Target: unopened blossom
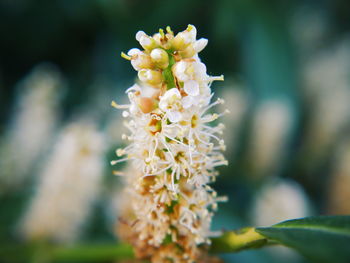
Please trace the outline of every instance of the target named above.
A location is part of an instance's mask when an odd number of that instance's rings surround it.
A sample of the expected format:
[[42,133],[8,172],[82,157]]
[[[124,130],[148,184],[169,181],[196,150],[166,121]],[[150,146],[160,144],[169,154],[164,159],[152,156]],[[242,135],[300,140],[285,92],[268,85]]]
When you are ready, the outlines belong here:
[[197,29],[190,24],[187,29],[175,35],[168,26],[165,33],[162,29],[151,37],[141,30],[137,33],[136,38],[144,50],[132,49],[121,56],[131,61],[133,68],[138,71],[139,82],[126,91],[130,102],[124,106],[112,101],[112,106],[124,110],[122,115],[126,118],[125,125],[130,132],[121,136],[129,143],[125,148],[117,149],[116,153],[119,159],[112,161],[112,165],[126,161],[130,161],[128,172],[123,173],[116,171],[116,175],[124,175],[126,185],[121,200],[128,200],[121,209],[118,230],[120,237],[130,242],[134,246],[136,257],[150,260],[154,263],[163,262],[210,262],[205,252],[210,244],[210,237],[221,233],[211,231],[210,226],[218,202],[227,200],[223,197],[218,197],[214,189],[209,184],[213,182],[218,174],[215,170],[216,166],[226,165],[227,162],[221,152],[225,147],[224,142],[220,137],[225,126],[220,123],[211,124],[226,112],[212,114],[211,110],[215,105],[224,103],[222,99],[211,102],[213,95],[210,88],[212,81],[223,80],[223,76],[213,77],[207,74],[205,65],[199,60],[198,53],[207,45],[208,39],[196,39]]

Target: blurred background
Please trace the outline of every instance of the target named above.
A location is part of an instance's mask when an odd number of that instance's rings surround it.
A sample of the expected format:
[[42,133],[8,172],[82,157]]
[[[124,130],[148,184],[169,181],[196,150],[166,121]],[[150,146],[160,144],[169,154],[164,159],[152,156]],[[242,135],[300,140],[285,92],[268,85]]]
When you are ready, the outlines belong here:
[[[121,0],[48,1],[38,0],[0,0],[0,248],[42,242],[64,245],[111,243],[115,242],[114,225],[118,217],[120,178],[113,175],[109,163],[114,157],[116,148],[122,146],[121,135],[125,131],[121,124],[121,113],[110,107],[110,100],[126,101],[125,90],[134,83],[136,74],[129,63],[120,57],[120,53],[138,45],[134,34],[140,29],[151,35],[169,24],[175,32],[183,31],[190,23],[198,28],[198,37],[209,38],[209,45],[200,55],[210,75],[225,74],[225,81],[213,85],[215,96],[224,98],[226,102],[220,112],[227,108],[232,112],[223,118],[229,166],[220,169],[221,174],[214,186],[220,194],[229,196],[229,202],[221,205],[213,223],[213,229],[232,229],[247,226],[266,226],[287,219],[313,215],[350,214],[350,2],[346,0],[296,1],[220,0],[216,1],[196,0],[159,1]],[[228,262],[307,262],[289,249],[275,247],[222,256]],[[2,262],[29,262],[16,253],[9,253]],[[41,253],[33,262],[43,262]]]

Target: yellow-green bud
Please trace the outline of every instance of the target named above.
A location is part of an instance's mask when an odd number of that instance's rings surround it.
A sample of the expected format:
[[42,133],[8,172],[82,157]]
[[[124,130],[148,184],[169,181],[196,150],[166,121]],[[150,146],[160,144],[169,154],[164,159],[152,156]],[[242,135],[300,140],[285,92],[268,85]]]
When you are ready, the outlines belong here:
[[156,85],[160,84],[163,80],[162,73],[159,71],[147,69],[143,69],[138,72],[138,76],[141,81],[151,85]]
[[194,50],[194,46],[192,43],[188,45],[184,50],[180,51],[179,52],[179,56],[180,54],[181,58],[188,58],[192,57],[197,53],[195,49]]
[[183,50],[187,48],[189,44],[195,42],[197,32],[195,27],[191,25],[189,25],[186,30],[181,32],[176,35],[172,41],[172,46],[175,50],[179,50],[179,51]]
[[149,51],[158,46],[155,40],[151,37],[146,34],[142,31],[138,31],[136,34],[136,39],[145,50]]
[[[152,61],[150,56],[147,54],[143,52],[138,49],[135,48],[128,51],[128,56],[130,57],[131,63],[135,70],[146,69],[153,67]],[[128,59],[125,55],[121,55],[125,58]]]
[[150,55],[153,62],[156,66],[162,69],[164,69],[168,67],[169,63],[169,57],[166,51],[160,48],[155,48],[157,49],[153,49]]

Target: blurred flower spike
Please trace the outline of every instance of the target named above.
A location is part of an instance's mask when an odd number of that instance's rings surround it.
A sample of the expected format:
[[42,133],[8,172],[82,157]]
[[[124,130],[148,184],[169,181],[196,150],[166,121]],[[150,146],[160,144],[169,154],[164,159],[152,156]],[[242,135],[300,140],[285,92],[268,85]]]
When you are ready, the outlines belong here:
[[196,40],[197,30],[192,24],[187,29],[175,35],[168,26],[165,31],[161,29],[151,37],[142,31],[137,32],[136,38],[144,50],[134,48],[122,54],[123,58],[130,60],[133,67],[138,73],[139,81],[126,91],[131,104],[123,105],[112,102],[113,107],[124,110],[123,115],[127,120],[125,124],[131,134],[121,136],[130,144],[125,148],[117,149],[116,154],[120,159],[112,161],[112,165],[126,161],[131,161],[129,172],[124,173],[116,171],[116,175],[124,175],[126,186],[123,199],[129,201],[123,206],[130,206],[121,215],[118,225],[119,236],[132,244],[138,258],[149,259],[153,262],[198,262],[210,260],[205,252],[210,244],[210,237],[221,234],[210,230],[211,221],[218,202],[225,201],[226,197],[219,197],[209,184],[214,181],[218,174],[214,169],[219,166],[228,164],[221,152],[226,147],[220,136],[225,126],[220,123],[210,124],[226,113],[211,113],[211,107],[225,102],[221,98],[212,102],[211,83],[216,80],[223,80],[223,76],[214,77],[207,75],[206,66],[200,61],[198,54],[208,43],[207,39]]

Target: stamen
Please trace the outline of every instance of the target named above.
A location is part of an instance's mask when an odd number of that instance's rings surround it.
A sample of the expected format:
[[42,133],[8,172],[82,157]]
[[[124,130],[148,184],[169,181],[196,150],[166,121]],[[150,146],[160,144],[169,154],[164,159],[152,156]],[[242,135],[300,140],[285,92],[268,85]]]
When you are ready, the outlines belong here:
[[126,175],[125,172],[119,171],[114,170],[113,172],[112,170],[112,174],[116,176],[125,176]]
[[170,164],[170,165],[162,169],[157,172],[150,174],[148,175],[153,176],[158,175],[164,172],[168,169],[172,167],[172,164]]
[[165,34],[164,35],[164,30],[163,29],[159,29],[159,32],[162,38],[164,38]]
[[210,133],[204,132],[206,131],[201,131],[200,133],[213,138],[217,140],[218,141],[222,140],[220,139],[216,136]]
[[214,114],[204,116],[201,120],[202,123],[206,123],[211,122],[215,120],[219,117],[218,114],[214,113]]
[[123,52],[121,52],[121,57],[125,59],[130,61],[132,59],[131,56],[129,56]]
[[224,75],[220,75],[222,76],[210,76],[209,79],[211,82],[214,81],[224,81]]
[[111,163],[111,165],[115,165],[115,164],[127,161],[131,159],[133,158],[131,158],[125,157],[127,158],[123,158],[118,160],[113,160],[109,163]]
[[174,35],[173,31],[172,31],[170,26],[167,26],[166,29],[167,33],[172,34],[170,35]]
[[219,98],[214,102],[212,103],[202,110],[202,113],[199,115],[202,115],[203,114],[211,108],[218,104],[223,104],[224,102],[224,100],[220,98]]
[[215,167],[224,165],[227,166],[228,165],[228,161],[226,159],[225,161],[215,162],[212,163],[212,166]]
[[114,101],[112,101],[111,104],[111,106],[117,109],[127,109],[131,106],[129,105],[122,105],[118,104]]

